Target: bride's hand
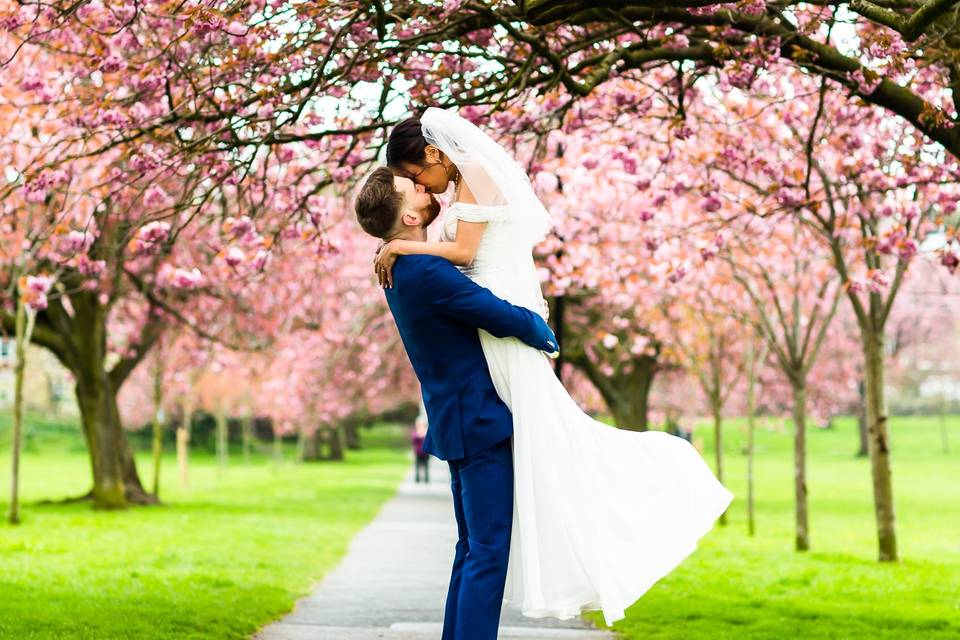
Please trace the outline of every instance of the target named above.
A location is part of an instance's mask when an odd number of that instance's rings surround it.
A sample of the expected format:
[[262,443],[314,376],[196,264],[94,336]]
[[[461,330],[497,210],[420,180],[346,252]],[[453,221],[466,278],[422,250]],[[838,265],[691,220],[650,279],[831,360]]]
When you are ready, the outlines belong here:
[[399,241],[393,240],[381,246],[374,260],[374,264],[379,283],[381,287],[386,288],[392,287],[392,269],[399,253],[398,249]]

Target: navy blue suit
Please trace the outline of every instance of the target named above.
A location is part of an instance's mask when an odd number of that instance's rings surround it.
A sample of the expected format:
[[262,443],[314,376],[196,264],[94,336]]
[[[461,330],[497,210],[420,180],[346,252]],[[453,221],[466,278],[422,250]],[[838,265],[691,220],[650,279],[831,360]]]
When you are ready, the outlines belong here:
[[557,350],[555,337],[540,315],[508,303],[467,278],[447,260],[432,256],[399,256],[393,268],[393,286],[384,291],[409,358],[420,381],[429,424],[423,450],[449,463],[458,537],[445,610],[442,640],[496,640],[509,551],[513,507],[512,416],[495,391],[476,329],[481,328],[498,337],[516,337],[535,348],[550,352]]

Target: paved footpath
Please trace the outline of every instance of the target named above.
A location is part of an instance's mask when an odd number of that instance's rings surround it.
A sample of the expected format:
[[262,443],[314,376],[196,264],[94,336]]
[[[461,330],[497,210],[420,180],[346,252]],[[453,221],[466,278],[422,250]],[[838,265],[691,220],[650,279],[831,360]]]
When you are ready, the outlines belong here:
[[[312,593],[298,602],[293,612],[254,635],[255,640],[440,640],[445,598],[457,536],[447,463],[430,457],[430,483],[414,483],[413,465],[393,498],[386,502],[377,517],[354,538],[344,559],[315,586]],[[505,606],[502,613],[499,639],[520,640],[529,638],[579,640],[612,640],[617,637],[609,632],[596,630],[587,620],[526,619],[517,609]]]

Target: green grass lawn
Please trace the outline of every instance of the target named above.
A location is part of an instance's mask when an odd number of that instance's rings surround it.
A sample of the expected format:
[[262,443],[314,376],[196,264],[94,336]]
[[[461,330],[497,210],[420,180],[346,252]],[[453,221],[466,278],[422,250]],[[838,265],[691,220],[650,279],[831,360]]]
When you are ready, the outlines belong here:
[[[74,495],[88,488],[88,461],[74,427],[32,417],[24,468],[24,523],[18,527],[0,526],[0,638],[242,638],[283,613],[340,559],[352,537],[390,496],[407,467],[405,437],[363,431],[367,450],[350,453],[347,463],[285,464],[276,471],[265,456],[243,466],[236,455],[221,479],[210,455],[194,455],[190,488],[179,488],[171,455],[164,463],[163,506],[112,513],[92,512],[87,505],[38,506],[36,500]],[[757,536],[747,536],[744,437],[741,421],[728,421],[725,432],[725,483],[736,495],[725,527],[718,526],[704,538],[698,550],[643,596],[613,628],[629,639],[715,640],[848,639],[895,640],[960,638],[960,417],[949,422],[952,454],[943,454],[936,418],[895,418],[891,427],[900,563],[876,563],[876,542],[868,460],[854,457],[857,441],[853,420],[838,420],[834,430],[809,429],[808,478],[812,551],[793,552],[792,448],[790,431],[758,429],[756,460]],[[0,505],[5,513],[8,485],[8,417],[0,414]],[[711,428],[704,424],[696,432],[706,440],[706,459],[713,465]],[[149,460],[142,456],[139,468],[149,486]],[[600,614],[588,614],[602,628]]]
[[[755,460],[756,537],[748,537],[746,519],[746,459],[741,449],[746,441],[740,420],[725,423],[725,485],[736,494],[725,527],[718,526],[701,541],[699,549],[649,591],[612,627],[626,639],[663,640],[741,640],[824,639],[916,640],[960,639],[960,418],[954,416],[948,424],[951,454],[943,453],[937,418],[903,417],[892,420],[893,478],[900,563],[878,563],[869,460],[852,456],[858,444],[854,420],[838,420],[834,430],[808,430],[808,489],[810,504],[811,551],[794,552],[791,425],[787,431],[758,430]],[[702,423],[695,433],[707,440],[706,458],[713,467],[712,428]],[[602,614],[587,614],[603,629]]]
[[[211,455],[193,456],[190,487],[180,488],[172,455],[165,459],[161,477],[162,506],[115,512],[93,512],[88,504],[36,505],[38,499],[67,497],[89,489],[89,465],[83,447],[72,425],[46,424],[34,416],[27,453],[22,465],[23,523],[16,527],[0,523],[0,638],[32,639],[197,638],[248,638],[260,625],[279,617],[341,558],[354,534],[375,516],[381,504],[392,495],[407,468],[406,439],[395,433],[362,432],[366,449],[348,452],[347,462],[299,464],[288,461],[277,470],[265,455],[244,466],[236,455],[221,478]],[[9,491],[9,415],[0,415],[0,507],[6,516]],[[137,459],[143,480],[150,487],[150,461],[145,454]]]

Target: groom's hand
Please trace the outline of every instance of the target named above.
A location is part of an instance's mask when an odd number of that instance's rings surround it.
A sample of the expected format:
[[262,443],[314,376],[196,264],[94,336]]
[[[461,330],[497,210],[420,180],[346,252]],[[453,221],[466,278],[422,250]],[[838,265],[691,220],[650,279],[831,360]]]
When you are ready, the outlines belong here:
[[546,355],[552,359],[558,358],[560,354],[559,347],[559,343],[552,329],[544,321],[543,328],[545,331],[544,343],[545,347],[541,349]]

